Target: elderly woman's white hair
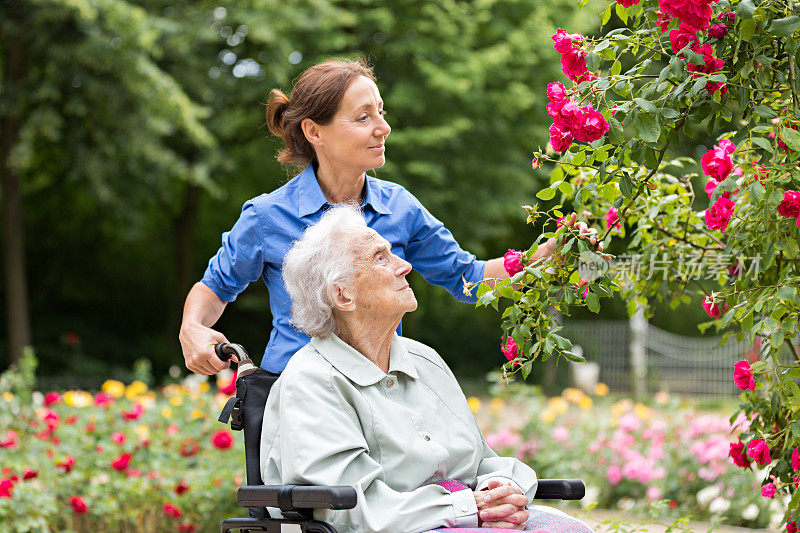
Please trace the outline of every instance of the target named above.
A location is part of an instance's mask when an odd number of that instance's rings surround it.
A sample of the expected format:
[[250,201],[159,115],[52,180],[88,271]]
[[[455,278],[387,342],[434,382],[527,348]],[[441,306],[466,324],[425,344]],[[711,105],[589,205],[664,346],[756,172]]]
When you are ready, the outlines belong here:
[[325,337],[337,332],[333,314],[333,302],[330,296],[334,283],[348,284],[352,282],[354,251],[349,242],[352,237],[361,233],[367,226],[359,209],[352,205],[344,204],[329,209],[316,224],[308,227],[301,238],[296,241],[284,258],[283,271],[283,280],[292,302],[292,324],[304,333],[312,337]]

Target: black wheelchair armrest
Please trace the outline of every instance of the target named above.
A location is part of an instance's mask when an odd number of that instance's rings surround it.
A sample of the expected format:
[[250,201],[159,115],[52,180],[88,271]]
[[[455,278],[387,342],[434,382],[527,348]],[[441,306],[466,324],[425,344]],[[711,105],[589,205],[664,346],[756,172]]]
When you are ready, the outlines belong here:
[[538,479],[538,487],[534,499],[576,500],[582,499],[585,494],[585,487],[582,481],[578,479]]
[[290,485],[255,485],[239,487],[237,495],[237,503],[244,507],[270,507],[277,508],[283,511],[299,511],[305,509],[330,509],[337,510],[354,508],[357,503],[357,497],[355,489],[349,486],[312,486]]

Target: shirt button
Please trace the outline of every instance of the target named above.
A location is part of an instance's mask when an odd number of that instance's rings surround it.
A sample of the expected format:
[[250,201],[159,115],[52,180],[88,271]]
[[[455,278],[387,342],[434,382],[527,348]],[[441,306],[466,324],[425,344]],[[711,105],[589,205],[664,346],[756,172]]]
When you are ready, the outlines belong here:
[[387,385],[388,387],[392,387],[394,385],[394,381],[392,380],[388,380]]
[[431,440],[431,437],[427,434],[423,436],[424,440],[429,441]]
[[461,508],[461,512],[466,513],[469,511],[469,507],[467,506],[462,506]]

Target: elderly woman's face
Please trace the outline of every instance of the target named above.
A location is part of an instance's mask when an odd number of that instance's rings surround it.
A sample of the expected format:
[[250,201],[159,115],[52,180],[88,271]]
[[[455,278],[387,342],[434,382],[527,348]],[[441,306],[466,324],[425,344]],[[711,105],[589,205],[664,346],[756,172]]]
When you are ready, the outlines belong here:
[[406,276],[411,270],[410,264],[391,252],[389,243],[374,230],[369,229],[352,241],[356,251],[353,289],[356,308],[362,310],[368,310],[376,316],[400,317],[407,312],[413,311],[418,307],[413,291],[406,280]]
[[383,103],[376,84],[366,77],[360,76],[352,82],[345,94],[338,110],[329,124],[319,127],[322,144],[316,147],[317,151],[321,151],[325,158],[339,165],[351,167],[361,172],[383,166],[385,162],[384,143],[391,130],[384,117]]

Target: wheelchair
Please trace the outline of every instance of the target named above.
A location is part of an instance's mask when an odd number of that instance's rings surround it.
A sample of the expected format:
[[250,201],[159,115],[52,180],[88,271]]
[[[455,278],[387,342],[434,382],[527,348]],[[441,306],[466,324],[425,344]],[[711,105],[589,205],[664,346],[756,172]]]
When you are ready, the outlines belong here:
[[[240,487],[237,492],[237,504],[248,509],[248,517],[225,519],[221,525],[221,533],[227,533],[231,531],[279,533],[337,533],[335,528],[326,522],[315,520],[313,514],[315,509],[341,510],[354,508],[358,502],[354,487],[343,486],[264,485],[261,478],[260,465],[260,445],[262,424],[267,397],[272,386],[280,374],[270,372],[257,367],[249,357],[243,347],[237,344],[222,343],[215,347],[216,355],[226,362],[235,354],[239,361],[236,395],[228,400],[219,418],[220,423],[229,424],[232,430],[244,431],[244,437],[247,485]],[[580,479],[539,479],[537,491],[534,498],[540,500],[581,500],[585,494],[585,487]],[[283,518],[272,518],[266,507],[280,509]]]

